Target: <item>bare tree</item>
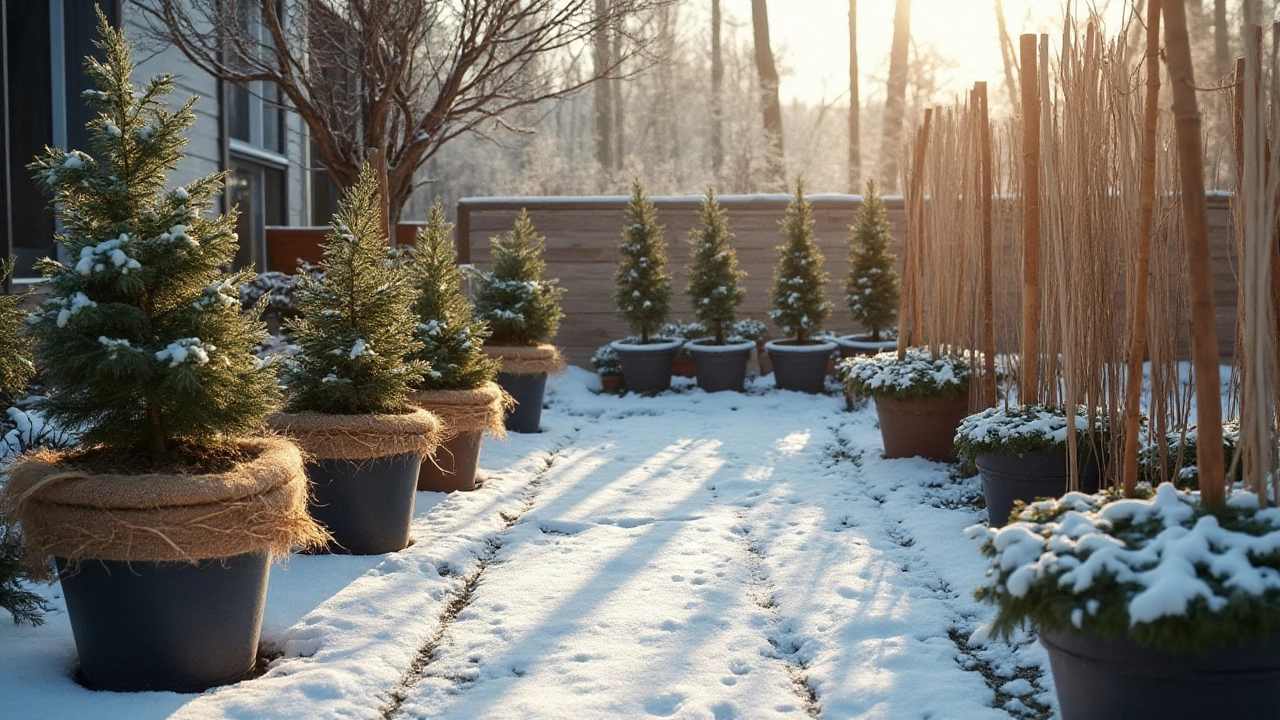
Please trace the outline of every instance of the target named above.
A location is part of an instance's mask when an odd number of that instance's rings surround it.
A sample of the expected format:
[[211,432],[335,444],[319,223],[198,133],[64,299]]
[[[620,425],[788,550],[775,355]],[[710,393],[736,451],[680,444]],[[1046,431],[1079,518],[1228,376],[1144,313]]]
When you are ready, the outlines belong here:
[[752,17],[755,45],[754,54],[759,77],[764,129],[769,144],[768,173],[771,182],[781,189],[786,186],[781,106],[779,98],[779,78],[771,48],[766,0],[752,0]]
[[851,193],[859,192],[861,185],[860,113],[859,73],[857,47],[857,0],[849,0],[848,20],[849,24],[849,89],[850,105],[848,123],[848,186]]
[[1214,0],[1214,72],[1217,77],[1222,77],[1231,72],[1232,66],[1228,42],[1228,26],[1226,0]]
[[908,75],[908,55],[910,36],[909,22],[910,18],[910,0],[896,0],[895,19],[882,132],[881,153],[878,176],[887,193],[898,190],[898,163]]
[[1015,116],[1020,116],[1020,93],[1015,77],[1017,70],[1014,48],[1008,30],[1003,10],[1002,0],[994,0],[994,6],[1001,46],[1006,91]]
[[[599,165],[607,170],[613,167],[612,141],[613,135],[611,126],[613,118],[612,102],[613,98],[612,87],[609,83],[601,82],[594,87],[595,101],[596,158]],[[611,64],[610,28],[601,24],[596,30],[594,38],[594,66],[598,72],[607,70]],[[600,18],[608,16],[608,0],[595,0],[595,17]]]
[[[149,18],[152,37],[177,47],[197,68],[230,83],[268,82],[277,85],[287,104],[302,117],[335,185],[351,186],[364,162],[374,160],[385,173],[383,195],[390,221],[397,221],[414,188],[416,171],[444,145],[465,134],[510,127],[509,112],[573,94],[599,80],[614,76],[620,63],[639,57],[648,44],[642,24],[629,25],[625,19],[671,0],[611,0],[604,13],[597,13],[594,0],[468,0],[462,3],[423,0],[136,0]],[[622,40],[606,64],[575,74],[565,74],[560,66],[602,34],[611,31]]]
[[722,132],[723,112],[723,103],[722,90],[724,71],[721,46],[721,13],[720,0],[711,0],[711,80],[712,86],[711,109],[711,129],[710,136],[713,174],[718,183],[722,176],[724,153]]

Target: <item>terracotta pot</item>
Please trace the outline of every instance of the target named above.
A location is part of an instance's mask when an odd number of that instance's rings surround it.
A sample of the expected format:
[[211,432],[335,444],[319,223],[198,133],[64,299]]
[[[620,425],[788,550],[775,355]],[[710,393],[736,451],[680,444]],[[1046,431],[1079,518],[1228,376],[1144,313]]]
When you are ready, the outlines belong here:
[[825,378],[830,361],[830,355],[835,349],[835,344],[830,342],[812,342],[801,345],[786,341],[771,341],[765,345],[772,359],[777,389],[798,391],[814,394],[822,392],[825,386]]
[[693,357],[686,353],[680,352],[674,358],[672,364],[672,375],[687,378],[692,378],[696,376],[696,367]]
[[696,369],[697,386],[707,392],[728,391],[743,392],[747,365],[754,345],[749,342],[728,344],[718,346],[694,341],[685,346],[690,353]]
[[1228,647],[1206,654],[1172,653],[1141,647],[1127,639],[1108,641],[1089,633],[1053,631],[1040,633],[1040,641],[1048,653],[1063,720],[1131,720],[1137,718],[1157,718],[1161,720],[1202,720],[1208,718],[1230,718],[1234,720],[1269,720],[1275,718],[1280,704],[1280,635],[1238,646]]
[[446,493],[471,491],[475,489],[478,466],[485,430],[482,428],[460,433],[439,445],[433,455],[424,459],[418,475],[417,490]]
[[654,393],[664,391],[670,388],[674,358],[682,345],[680,341],[661,339],[643,345],[619,342],[614,342],[613,347],[618,356],[622,369],[622,373],[627,390],[637,393]]
[[520,433],[540,433],[540,419],[544,401],[547,373],[527,374],[513,374],[498,372],[495,380],[516,402],[515,408],[505,414],[504,424],[507,431]]
[[875,396],[875,403],[883,441],[885,458],[921,457],[926,459],[945,462],[956,461],[953,444],[958,425],[969,413],[969,393],[967,389],[954,398],[928,398],[901,400],[886,396]]
[[326,527],[334,538],[327,550],[333,553],[364,555],[381,554],[401,550],[408,546],[418,475],[422,460],[422,453],[412,452],[368,460],[322,459],[307,463],[307,471],[312,483],[311,513],[315,520]]
[[602,388],[602,392],[611,393],[619,393],[626,389],[622,375],[604,375],[600,376]]
[[[1065,455],[1043,452],[1030,452],[1020,455],[992,454],[979,454],[974,460],[981,476],[988,515],[988,526],[995,528],[1003,527],[1007,523],[1015,501],[1029,502],[1042,497],[1060,497],[1067,491],[1068,471]],[[1081,491],[1088,493],[1098,492],[1101,474],[1101,464],[1096,456],[1081,454],[1079,465],[1079,483]]]
[[199,692],[214,686],[237,682],[250,674],[255,664],[268,581],[269,558],[266,553],[254,553],[193,563],[84,560],[70,573],[63,559],[56,559],[80,664],[79,678],[88,687],[101,690]]

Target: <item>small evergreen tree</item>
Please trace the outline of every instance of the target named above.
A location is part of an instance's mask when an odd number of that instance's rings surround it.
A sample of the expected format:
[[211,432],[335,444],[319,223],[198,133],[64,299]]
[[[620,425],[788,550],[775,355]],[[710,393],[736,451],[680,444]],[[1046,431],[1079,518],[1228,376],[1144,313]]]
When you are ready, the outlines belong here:
[[687,270],[688,279],[687,293],[691,298],[695,315],[700,323],[713,335],[715,344],[723,345],[733,330],[736,309],[744,298],[745,290],[739,286],[739,280],[747,274],[738,269],[736,253],[730,244],[731,233],[728,226],[727,214],[715,197],[714,189],[708,189],[700,210],[701,228],[690,229],[688,240],[693,258]]
[[656,209],[646,194],[640,181],[637,177],[633,182],[633,192],[625,214],[628,225],[624,231],[620,248],[622,257],[615,275],[615,301],[620,313],[643,345],[667,321],[671,296],[671,277],[664,271],[667,259],[663,227],[657,224]]
[[883,199],[877,194],[874,181],[868,181],[866,193],[853,230],[849,259],[850,271],[845,286],[845,299],[855,320],[870,333],[872,342],[881,340],[881,332],[893,326],[896,319],[899,299],[899,279],[895,268],[896,256],[888,250],[892,238],[891,227],[887,221]]
[[173,75],[159,75],[139,89],[132,85],[131,47],[98,11],[100,41],[106,62],[88,58],[85,69],[97,88],[84,92],[85,101],[100,113],[88,124],[92,154],[51,148],[32,165],[38,183],[52,193],[68,264],[45,259],[41,264],[51,295],[31,320],[35,347],[50,392],[39,409],[59,426],[78,429],[83,444],[144,453],[156,464],[193,456],[242,435],[259,431],[277,396],[275,367],[261,365],[250,350],[267,336],[258,317],[241,315],[237,287],[253,273],[227,274],[221,269],[233,260],[237,245],[234,214],[203,218],[221,189],[222,175],[206,177],[165,192],[166,172],[179,164],[185,131],[194,123],[193,98],[172,112],[164,99],[174,88]]
[[285,385],[292,391],[287,408],[292,412],[312,412],[344,415],[405,413],[412,409],[407,396],[430,368],[410,356],[422,350],[422,344],[413,338],[417,322],[412,310],[416,292],[404,267],[395,261],[382,229],[376,176],[368,164],[339,206],[320,265],[324,275],[299,279],[296,304],[305,316],[288,324],[301,351],[290,361],[284,374]]
[[813,219],[811,213],[811,206],[805,198],[803,181],[798,181],[795,196],[787,206],[785,218],[779,223],[788,242],[778,246],[779,261],[775,269],[771,299],[774,309],[770,311],[770,317],[788,337],[798,342],[805,342],[821,332],[824,320],[830,315],[831,307],[825,297],[825,285],[829,277],[822,269],[823,257],[813,238]]
[[438,198],[429,213],[427,225],[419,232],[415,247],[410,251],[413,262],[408,266],[412,281],[419,294],[413,308],[418,322],[415,337],[423,347],[411,356],[426,363],[430,368],[414,388],[418,390],[461,390],[478,388],[494,378],[497,371],[497,361],[485,355],[481,346],[490,333],[485,323],[474,318],[472,305],[462,292],[455,246],[451,237],[452,225],[446,222],[442,205]]
[[[29,384],[35,373],[34,365],[31,359],[32,340],[25,332],[27,313],[22,309],[23,295],[3,294],[0,298],[0,400],[5,405],[9,405],[25,396]],[[14,261],[10,259],[0,262],[0,281],[8,277],[14,266]]]
[[557,333],[563,313],[559,303],[564,291],[555,279],[543,280],[545,239],[538,235],[526,211],[522,210],[512,231],[502,237],[491,239],[494,267],[492,272],[480,276],[475,298],[475,316],[488,324],[491,331],[491,344],[498,346],[528,346],[547,341]]

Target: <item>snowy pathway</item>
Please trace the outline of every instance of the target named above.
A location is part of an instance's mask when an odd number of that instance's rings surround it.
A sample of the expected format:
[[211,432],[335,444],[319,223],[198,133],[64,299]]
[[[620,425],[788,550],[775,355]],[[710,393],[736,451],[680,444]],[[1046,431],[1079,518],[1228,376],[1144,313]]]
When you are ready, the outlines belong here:
[[1052,716],[1047,665],[1039,646],[971,648],[964,639],[991,614],[969,596],[985,565],[961,529],[983,517],[972,504],[976,480],[953,481],[946,466],[917,460],[883,460],[873,409],[844,412],[839,398],[757,390],[746,396],[685,390],[655,398],[597,396],[587,391],[588,373],[573,371],[555,386],[542,434],[485,444],[485,488],[460,495],[420,494],[412,548],[376,558],[299,557],[273,571],[263,643],[278,655],[263,678],[192,697],[167,694],[116,695],[84,692],[65,675],[74,658],[64,614],[54,614],[45,628],[0,628],[0,665],[14,659],[10,637],[42,650],[39,661],[0,675],[0,696],[43,717],[72,716],[92,706],[109,717],[626,718],[931,718],[945,720]]

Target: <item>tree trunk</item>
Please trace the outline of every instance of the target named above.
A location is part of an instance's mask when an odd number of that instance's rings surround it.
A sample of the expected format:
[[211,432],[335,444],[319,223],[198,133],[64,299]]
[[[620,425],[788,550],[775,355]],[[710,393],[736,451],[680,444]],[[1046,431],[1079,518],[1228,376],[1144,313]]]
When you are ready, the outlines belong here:
[[1019,87],[1015,79],[1017,70],[1013,45],[1009,35],[1001,0],[995,0],[995,11],[1000,39],[1006,91],[1015,117],[1021,115]]
[[1226,0],[1214,0],[1214,72],[1220,77],[1225,76],[1232,71],[1232,61],[1230,54],[1228,40],[1228,30]]
[[781,109],[778,90],[779,79],[771,49],[766,0],[752,0],[752,17],[755,47],[754,52],[759,77],[764,129],[768,144],[768,183],[776,190],[784,190],[786,186]]
[[[613,134],[611,124],[613,116],[611,104],[612,96],[610,82],[596,83],[595,92],[595,119],[596,159],[601,169],[606,170],[613,168],[613,160],[611,142]],[[605,72],[611,62],[610,38],[606,27],[602,26],[594,34],[594,61],[595,73],[599,75]],[[597,18],[604,17],[608,12],[608,0],[595,0],[595,13]]]
[[719,183],[722,177],[724,155],[722,129],[723,115],[723,104],[722,89],[724,72],[721,47],[721,13],[720,0],[711,0],[711,83],[712,87],[711,110],[711,158],[714,179]]
[[887,82],[879,176],[888,193],[898,192],[898,167],[908,71],[908,55],[910,36],[910,0],[897,0],[888,80]]
[[[612,103],[614,115],[613,128],[615,134],[614,151],[614,168],[617,172],[622,170],[625,154],[625,124],[623,87],[623,79],[615,78],[606,82],[611,87],[612,97]],[[612,48],[614,57],[620,57],[622,50],[621,45],[620,30],[615,29],[612,36]],[[621,62],[618,69],[621,73]]]
[[859,193],[861,186],[860,116],[859,73],[857,47],[857,0],[849,0],[849,78],[850,102],[848,126],[848,186],[851,193]]
[[1021,105],[1023,112],[1022,172],[1023,214],[1023,272],[1021,362],[1019,373],[1019,401],[1025,405],[1038,402],[1039,375],[1040,281],[1040,97],[1038,74],[1037,36],[1033,34],[1025,34],[1020,37],[1021,67]]
[[1184,0],[1163,0],[1162,7],[1167,62],[1173,101],[1172,107],[1176,133],[1182,208],[1190,281],[1192,333],[1192,352],[1196,389],[1197,417],[1197,458],[1202,503],[1208,507],[1222,507],[1225,502],[1225,473],[1222,441],[1221,394],[1210,253],[1208,239],[1207,207],[1204,183],[1204,158],[1201,134],[1202,125],[1197,98]]

